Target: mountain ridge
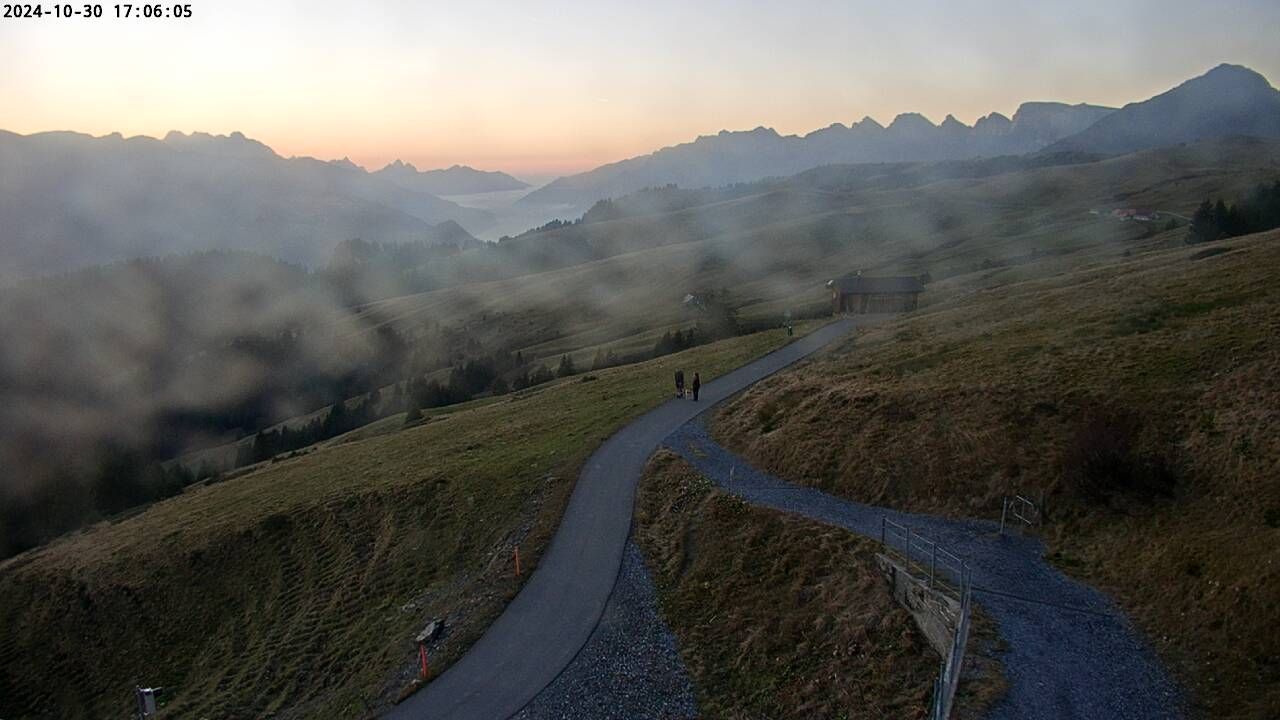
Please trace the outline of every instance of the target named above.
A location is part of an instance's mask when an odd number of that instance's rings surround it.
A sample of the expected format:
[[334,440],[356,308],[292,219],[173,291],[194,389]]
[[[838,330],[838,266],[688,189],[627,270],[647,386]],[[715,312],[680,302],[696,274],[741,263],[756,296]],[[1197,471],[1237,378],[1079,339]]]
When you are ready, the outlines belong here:
[[1128,104],[1095,124],[1046,148],[1049,152],[1078,151],[1120,154],[1208,138],[1232,135],[1280,137],[1280,90],[1276,90],[1264,76],[1244,66],[1224,63],[1165,92],[1143,101]]
[[673,183],[689,187],[714,186],[788,175],[830,163],[940,161],[1031,152],[1085,128],[1114,110],[1103,106],[1036,101],[1022,104],[1011,120],[997,112],[981,117],[970,127],[949,114],[939,125],[917,112],[899,113],[887,126],[868,116],[847,126],[838,122],[802,135],[782,135],[772,128],[761,126],[743,131],[724,130],[639,156],[607,164],[583,173],[562,177],[522,198],[524,203],[569,204],[580,207],[608,197],[617,197],[647,187]]
[[402,187],[439,196],[472,194],[476,193],[521,190],[530,185],[506,173],[498,171],[482,171],[456,163],[448,168],[420,171],[412,164],[397,159],[370,175],[384,178]]
[[645,188],[673,184],[691,188],[724,185],[790,175],[827,164],[944,161],[1041,152],[1117,154],[1209,138],[1236,135],[1280,137],[1280,95],[1261,74],[1240,65],[1222,64],[1157,96],[1118,109],[1085,103],[1071,104],[1051,101],[1022,102],[1011,118],[996,112],[980,117],[970,127],[949,114],[938,125],[918,112],[898,113],[887,126],[868,116],[847,126],[838,122],[802,135],[782,135],[764,125],[745,131],[726,130],[558,179],[526,195],[521,201],[528,204],[565,205],[584,210],[597,200],[619,197]]
[[267,146],[238,132],[227,135],[171,132],[162,139],[114,133],[98,137],[76,132],[55,131],[28,135],[0,132],[0,284],[128,258],[207,250],[255,250],[291,262],[314,266],[324,262],[337,242],[356,237],[383,242],[414,242],[432,236],[438,224],[452,219],[469,232],[481,231],[495,222],[491,212],[462,206],[428,193],[409,190],[351,165],[329,163],[309,157],[283,158]]

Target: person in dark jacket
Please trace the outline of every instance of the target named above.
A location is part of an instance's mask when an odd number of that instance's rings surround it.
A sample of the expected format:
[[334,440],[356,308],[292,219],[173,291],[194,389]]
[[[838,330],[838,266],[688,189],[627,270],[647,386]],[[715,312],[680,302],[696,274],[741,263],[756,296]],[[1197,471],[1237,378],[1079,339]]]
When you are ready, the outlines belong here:
[[676,397],[680,398],[684,397],[685,379],[684,373],[682,369],[677,369],[675,372],[675,377]]
[[701,384],[699,373],[695,372],[693,376],[692,385],[691,384],[693,398],[694,402],[698,401]]

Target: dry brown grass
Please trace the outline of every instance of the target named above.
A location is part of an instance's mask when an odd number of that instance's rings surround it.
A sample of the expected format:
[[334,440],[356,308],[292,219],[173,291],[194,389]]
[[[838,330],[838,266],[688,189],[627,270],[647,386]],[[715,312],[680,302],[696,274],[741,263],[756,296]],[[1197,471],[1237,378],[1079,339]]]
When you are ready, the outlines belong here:
[[[964,516],[998,518],[1000,495],[1013,490],[1048,494],[1052,522],[1044,531],[1059,565],[1116,595],[1189,689],[1198,716],[1271,720],[1280,698],[1280,513],[1280,232],[1221,242],[1232,252],[1193,260],[1200,247],[1163,250],[1033,280],[965,293],[860,336],[848,353],[763,382],[725,410],[716,429],[722,440],[773,473],[861,501]],[[1120,408],[1143,419],[1132,451],[1168,464],[1178,478],[1171,497],[1118,491],[1101,504],[1073,485],[1064,463],[1083,422],[1101,408]]]
[[708,718],[923,718],[938,660],[906,611],[896,604],[873,560],[876,545],[842,530],[749,505],[719,491],[676,456],[664,452],[652,460],[639,494],[635,533],[654,573],[664,616],[679,640],[681,654],[697,686],[700,711]]
[[435,672],[444,670],[471,645],[519,588],[510,566],[512,547],[519,543],[525,569],[533,569],[556,525],[581,463],[600,442],[631,418],[666,399],[674,365],[698,366],[711,378],[788,341],[779,330],[706,346],[643,364],[594,373],[594,382],[577,377],[398,432],[328,447],[163,502],[119,523],[103,524],[0,563],[0,717],[101,718],[125,714],[134,682],[166,686],[164,717],[219,718],[286,717],[359,718],[395,696],[412,675],[415,635],[429,617],[447,618],[448,634],[431,659]]

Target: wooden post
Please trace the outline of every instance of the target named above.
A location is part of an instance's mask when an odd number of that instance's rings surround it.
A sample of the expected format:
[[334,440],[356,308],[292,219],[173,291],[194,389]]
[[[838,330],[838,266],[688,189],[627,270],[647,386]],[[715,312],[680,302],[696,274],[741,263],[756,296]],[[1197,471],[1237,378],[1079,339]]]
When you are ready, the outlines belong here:
[[516,577],[521,577],[521,567],[519,549],[518,544],[514,550],[514,561],[515,573]]
[[420,643],[419,646],[420,672],[420,679],[426,681],[430,676],[430,672],[428,660],[428,656],[425,643]]

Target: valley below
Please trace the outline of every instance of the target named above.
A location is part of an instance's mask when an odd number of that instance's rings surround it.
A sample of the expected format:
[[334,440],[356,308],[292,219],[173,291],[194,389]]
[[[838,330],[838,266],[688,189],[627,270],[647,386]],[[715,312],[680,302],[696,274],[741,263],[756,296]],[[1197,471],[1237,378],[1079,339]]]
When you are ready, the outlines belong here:
[[[0,300],[0,718],[101,718],[126,712],[135,685],[163,686],[157,718],[428,717],[437,705],[462,719],[501,706],[503,716],[775,718],[925,717],[937,703],[940,654],[884,569],[890,548],[858,525],[877,511],[941,534],[963,527],[966,553],[991,548],[1012,496],[1035,507],[1035,521],[1001,548],[1065,596],[1031,598],[1083,611],[1044,625],[1033,612],[993,611],[995,585],[975,589],[972,637],[952,718],[1020,718],[1035,699],[1021,659],[1059,643],[1077,664],[1101,646],[1118,669],[1090,696],[1090,672],[1057,672],[1049,718],[1085,718],[1123,708],[1147,717],[1271,720],[1280,704],[1280,485],[1276,485],[1280,358],[1280,131],[1269,112],[1280,96],[1257,72],[1226,64],[1152,98],[1118,107],[1042,102],[970,125],[906,114],[885,128],[870,120],[798,136],[725,132],[531,188],[513,176],[458,166],[425,172],[398,160],[373,173],[346,161],[286,158],[242,135],[170,134],[165,139],[0,133],[0,226],[5,264]],[[749,503],[739,476],[835,504],[846,524],[798,502]],[[511,616],[537,619],[545,653],[513,639]],[[639,667],[659,667],[650,689],[620,698]],[[627,620],[649,623],[631,648]],[[1071,628],[1090,621],[1085,650]]]

